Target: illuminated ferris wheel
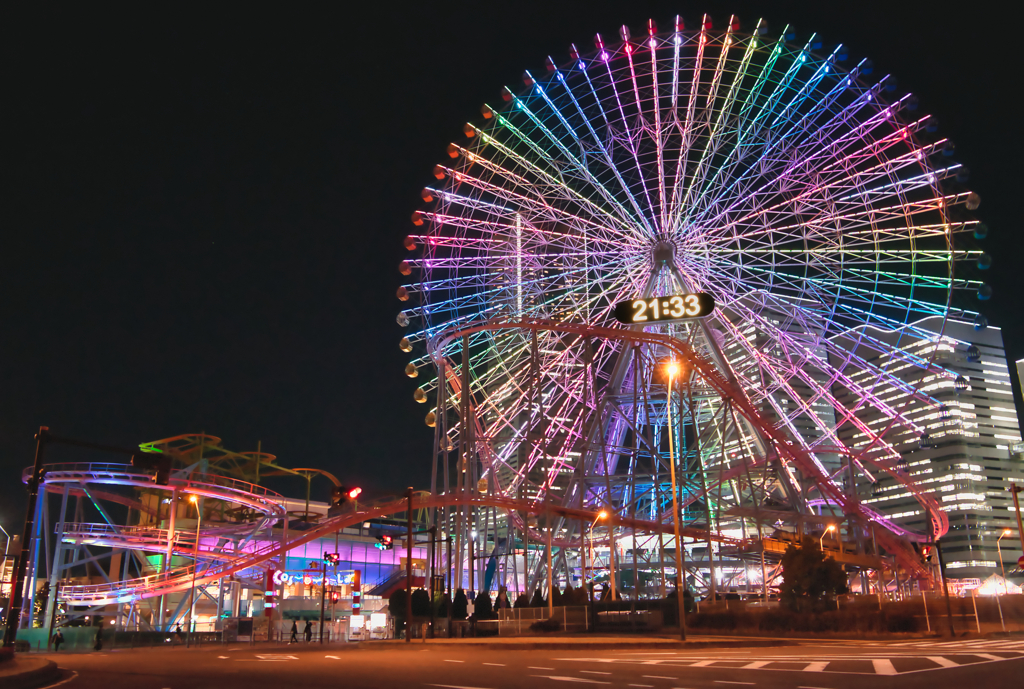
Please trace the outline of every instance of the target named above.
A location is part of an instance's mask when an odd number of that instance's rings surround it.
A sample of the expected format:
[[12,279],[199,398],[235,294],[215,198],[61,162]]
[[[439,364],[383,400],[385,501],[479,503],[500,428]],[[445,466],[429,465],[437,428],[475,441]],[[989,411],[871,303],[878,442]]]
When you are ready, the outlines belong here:
[[[502,91],[503,102],[484,106],[481,119],[465,125],[465,139],[448,146],[449,161],[434,168],[436,183],[423,190],[424,207],[412,216],[418,231],[405,242],[411,254],[399,268],[409,281],[399,291],[404,350],[414,354],[406,372],[422,381],[414,396],[429,407],[439,455],[454,451],[471,435],[487,490],[661,518],[666,504],[665,437],[676,432],[683,456],[683,504],[688,523],[724,530],[750,514],[749,503],[808,511],[836,508],[835,494],[888,474],[913,491],[930,517],[930,530],[916,535],[858,503],[859,514],[910,538],[940,535],[948,528],[944,514],[908,475],[901,453],[928,433],[927,416],[949,413],[934,394],[906,382],[908,365],[942,381],[950,377],[935,358],[946,318],[983,322],[972,307],[990,294],[987,286],[966,276],[988,266],[988,256],[960,245],[986,231],[970,214],[980,199],[964,187],[967,170],[952,160],[953,146],[891,76],[873,74],[870,60],[849,64],[844,46],[825,48],[816,36],[798,44],[788,28],[773,39],[764,23],[743,34],[736,19],[715,28],[706,16],[700,24],[660,32],[652,20],[641,37],[623,27],[614,43],[597,35],[592,53],[572,47],[569,58],[523,74],[523,87]],[[525,322],[577,324],[668,334],[687,343],[743,392],[761,419],[742,418],[693,371],[679,396],[677,429],[667,430],[671,400],[658,376],[665,350],[619,340],[515,328]],[[772,451],[757,423],[779,430],[815,462],[810,473],[770,459]],[[655,321],[679,308],[670,297],[700,293],[712,296],[716,309],[705,318]],[[615,305],[626,300],[653,318],[625,327],[614,318]],[[459,334],[482,322],[508,326]],[[906,347],[912,337],[931,346]]]

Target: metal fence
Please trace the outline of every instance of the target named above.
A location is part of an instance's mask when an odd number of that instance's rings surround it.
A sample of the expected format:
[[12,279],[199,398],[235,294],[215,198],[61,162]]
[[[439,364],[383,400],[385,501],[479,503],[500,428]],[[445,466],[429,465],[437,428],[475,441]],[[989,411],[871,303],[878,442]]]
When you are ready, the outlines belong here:
[[[588,606],[562,606],[553,608],[553,612],[549,616],[547,607],[532,608],[504,608],[500,610],[498,622],[498,636],[510,636],[537,633],[529,628],[537,622],[551,621],[550,628],[544,631],[587,631],[590,621],[590,612]],[[559,625],[556,630],[555,623]]]

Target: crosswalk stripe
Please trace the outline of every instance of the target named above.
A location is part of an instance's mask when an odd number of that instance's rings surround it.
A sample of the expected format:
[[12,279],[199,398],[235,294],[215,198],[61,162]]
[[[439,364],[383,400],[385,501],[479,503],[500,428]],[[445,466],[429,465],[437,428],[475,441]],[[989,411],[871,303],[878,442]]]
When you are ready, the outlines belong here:
[[810,662],[804,669],[804,671],[809,672],[824,672],[828,662]]
[[938,656],[926,656],[927,659],[938,665],[942,667],[956,667],[960,665],[957,663],[944,657]]
[[871,659],[876,674],[883,675],[894,675],[898,673],[889,659]]

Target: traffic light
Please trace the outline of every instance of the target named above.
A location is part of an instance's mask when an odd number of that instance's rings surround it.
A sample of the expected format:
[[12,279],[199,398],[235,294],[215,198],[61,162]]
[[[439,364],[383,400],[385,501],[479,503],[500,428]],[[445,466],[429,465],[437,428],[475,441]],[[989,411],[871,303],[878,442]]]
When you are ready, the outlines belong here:
[[139,453],[132,455],[130,463],[132,467],[144,469],[151,469],[155,470],[154,483],[161,485],[168,485],[170,476],[171,462],[171,456],[167,454],[144,451],[140,451]]
[[926,545],[921,546],[921,555],[923,562],[927,563],[931,563],[932,559],[932,546]]
[[388,550],[393,548],[393,538],[389,535],[384,534],[377,537],[378,543],[375,544],[376,548],[383,550]]
[[331,517],[337,516],[347,511],[351,511],[350,504],[353,504],[356,499],[361,493],[362,489],[358,487],[348,487],[340,484],[332,489],[331,504],[328,510],[328,516]]
[[336,565],[340,560],[340,555],[337,553],[325,553],[323,556],[324,561],[330,565]]
[[331,602],[333,603],[337,603],[340,599],[340,592],[336,590],[333,590],[330,595],[331,597]]

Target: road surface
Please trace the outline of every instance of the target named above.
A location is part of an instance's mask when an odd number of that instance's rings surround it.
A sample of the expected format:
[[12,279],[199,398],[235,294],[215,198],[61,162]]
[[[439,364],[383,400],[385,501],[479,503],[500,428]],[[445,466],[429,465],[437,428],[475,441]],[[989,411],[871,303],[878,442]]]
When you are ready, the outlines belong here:
[[395,644],[367,649],[299,644],[269,648],[230,645],[190,649],[176,648],[51,655],[63,670],[60,689],[228,689],[413,688],[440,687],[454,689],[559,689],[573,685],[612,689],[857,689],[861,687],[991,689],[1024,687],[1024,639],[984,639],[956,641],[853,642],[800,641],[788,646],[673,650],[600,649],[590,650],[514,650],[437,645]]

